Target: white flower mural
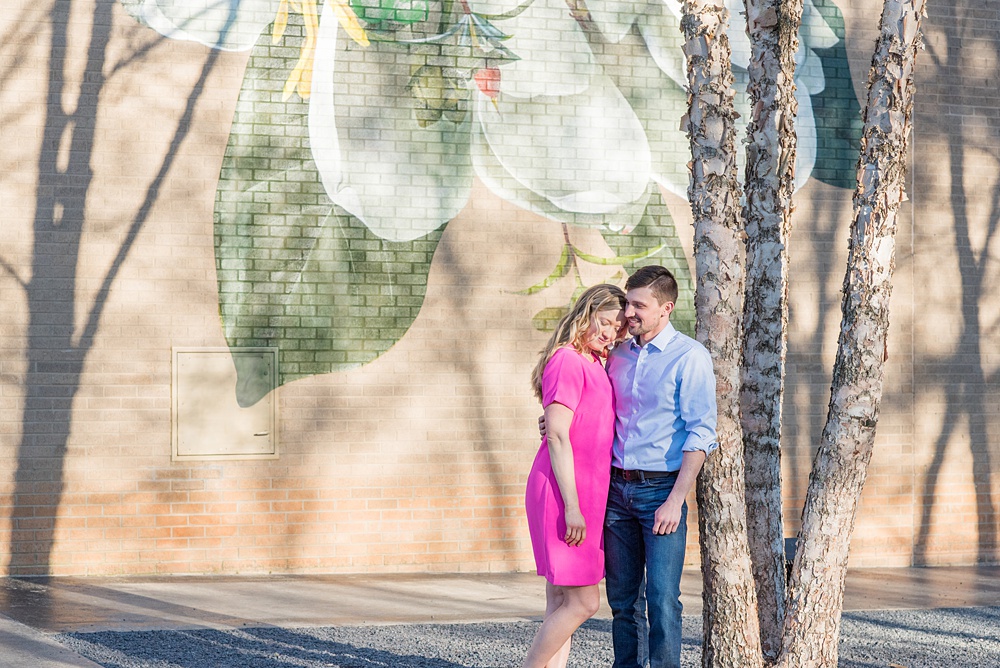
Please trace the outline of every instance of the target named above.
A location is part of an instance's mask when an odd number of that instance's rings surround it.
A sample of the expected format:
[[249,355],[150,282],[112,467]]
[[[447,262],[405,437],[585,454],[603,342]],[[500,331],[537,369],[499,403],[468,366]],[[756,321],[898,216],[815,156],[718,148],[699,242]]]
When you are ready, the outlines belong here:
[[[330,198],[384,239],[400,242],[421,237],[454,217],[467,202],[473,176],[477,176],[501,197],[552,219],[575,224],[628,228],[643,211],[651,180],[683,198],[687,187],[687,141],[679,125],[686,103],[679,0],[590,0],[586,10],[572,10],[565,0],[464,0],[455,4],[451,19],[440,16],[444,3],[389,1],[369,5],[330,0],[318,10],[314,0],[145,0],[132,10],[139,19],[165,36],[228,49],[250,49],[270,24],[279,37],[291,5],[304,16],[308,36],[299,62],[286,87],[310,98],[309,129],[312,152]],[[839,40],[810,0],[806,0],[797,69],[799,154],[796,172],[800,186],[809,176],[816,158],[816,134],[811,99],[826,84],[817,50],[831,47]],[[728,0],[733,19],[730,33],[738,91],[745,88],[749,50],[739,0]],[[365,20],[365,9],[415,13],[411,20]],[[440,114],[415,114],[415,100]],[[738,94],[738,112],[748,115],[746,95]]]
[[[365,364],[402,338],[422,306],[427,274],[442,227],[467,205],[475,179],[512,204],[563,224],[565,244],[557,267],[523,294],[534,294],[571,275],[582,290],[578,261],[620,266],[625,270],[653,261],[672,267],[684,283],[690,274],[660,192],[687,196],[689,147],[680,123],[687,107],[680,0],[145,0],[119,0],[136,19],[169,39],[193,41],[214,49],[251,51],[218,185],[215,216],[217,270],[223,330],[230,346],[278,346],[281,382]],[[843,45],[843,20],[833,0],[805,0],[798,58],[798,186],[812,176],[834,185],[848,186],[857,154],[858,108]],[[729,0],[737,111],[749,116],[745,90],[749,53],[740,0]],[[570,226],[599,228],[614,257],[587,256],[571,243]],[[256,402],[255,369],[240,369],[240,402]],[[550,306],[534,316],[534,326],[544,330],[564,307]],[[676,318],[682,322],[690,305],[679,305]]]

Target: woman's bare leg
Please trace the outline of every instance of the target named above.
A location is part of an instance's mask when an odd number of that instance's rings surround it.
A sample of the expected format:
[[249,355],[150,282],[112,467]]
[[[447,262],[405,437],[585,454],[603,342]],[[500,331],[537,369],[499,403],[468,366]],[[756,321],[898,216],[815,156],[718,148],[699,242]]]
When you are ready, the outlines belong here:
[[523,664],[523,668],[564,668],[568,659],[569,643],[573,633],[581,624],[596,613],[600,604],[600,596],[598,586],[566,587],[547,584],[546,593],[547,602],[545,619],[536,634]]
[[[546,608],[543,621],[549,618],[562,604],[565,598],[562,588],[556,586],[546,581]],[[545,668],[564,668],[567,664],[571,643],[572,635],[549,661],[545,664]]]

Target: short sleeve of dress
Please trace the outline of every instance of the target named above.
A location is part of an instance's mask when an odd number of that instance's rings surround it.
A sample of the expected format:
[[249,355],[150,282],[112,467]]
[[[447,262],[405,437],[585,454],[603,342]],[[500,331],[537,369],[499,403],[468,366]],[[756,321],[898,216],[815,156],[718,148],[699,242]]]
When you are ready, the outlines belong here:
[[542,387],[542,400],[543,408],[555,402],[563,405],[575,412],[581,400],[584,383],[584,370],[583,365],[586,363],[576,351],[568,348],[559,348],[549,360],[543,372]]

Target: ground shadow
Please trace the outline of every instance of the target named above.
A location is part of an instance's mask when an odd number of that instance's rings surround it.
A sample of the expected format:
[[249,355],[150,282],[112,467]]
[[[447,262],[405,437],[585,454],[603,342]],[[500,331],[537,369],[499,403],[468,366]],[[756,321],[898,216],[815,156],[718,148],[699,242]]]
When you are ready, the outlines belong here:
[[467,668],[466,664],[330,640],[322,640],[280,628],[270,629],[253,628],[241,630],[198,629],[194,630],[82,634],[69,634],[60,638],[76,651],[104,666],[161,665],[182,668],[255,666],[273,668],[312,666],[339,666],[360,668],[392,666],[402,668]]
[[[104,666],[156,665],[184,668],[211,666],[215,668],[283,668],[287,666],[341,668],[393,667],[400,668],[506,668],[520,664],[538,625],[534,622],[504,622],[500,623],[384,625],[380,626],[297,628],[262,627],[234,629],[195,629],[183,631],[125,632],[63,634],[56,639],[75,651]],[[612,663],[611,622],[607,618],[587,621],[575,634],[569,662],[569,668],[588,668]],[[692,615],[683,618],[682,659],[684,667],[700,664],[701,619]]]

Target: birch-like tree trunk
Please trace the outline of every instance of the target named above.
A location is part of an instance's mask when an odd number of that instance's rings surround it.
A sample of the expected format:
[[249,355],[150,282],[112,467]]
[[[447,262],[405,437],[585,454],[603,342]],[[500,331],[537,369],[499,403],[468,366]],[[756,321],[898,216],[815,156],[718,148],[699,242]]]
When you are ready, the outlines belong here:
[[708,458],[697,485],[704,596],[703,666],[727,666],[755,668],[763,665],[747,535],[743,450],[739,416],[740,359],[743,286],[743,246],[739,210],[740,190],[736,160],[736,119],[729,44],[725,33],[729,14],[721,0],[685,0],[681,27],[684,33],[689,89],[689,111],[683,122],[689,136],[692,151],[690,197],[695,229],[697,336],[712,354],[717,382],[719,449]]
[[762,648],[765,660],[773,661],[779,653],[785,606],[785,579],[781,484],[780,440],[786,352],[788,239],[791,223],[796,147],[795,120],[798,109],[795,93],[795,58],[803,9],[803,0],[745,0],[748,33],[751,45],[748,92],[752,109],[749,123],[743,218],[746,231],[746,292],[743,315],[744,335],[740,403],[745,454],[748,536],[757,596]]
[[871,457],[883,385],[898,208],[905,197],[905,163],[911,126],[915,58],[920,45],[920,24],[924,11],[924,0],[885,0],[870,74],[847,272],[844,284],[843,315],[827,422],[812,470],[788,600],[781,654],[776,665],[782,668],[836,667],[842,604],[850,537],[853,531],[857,507]]

